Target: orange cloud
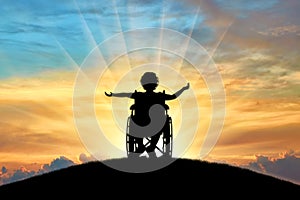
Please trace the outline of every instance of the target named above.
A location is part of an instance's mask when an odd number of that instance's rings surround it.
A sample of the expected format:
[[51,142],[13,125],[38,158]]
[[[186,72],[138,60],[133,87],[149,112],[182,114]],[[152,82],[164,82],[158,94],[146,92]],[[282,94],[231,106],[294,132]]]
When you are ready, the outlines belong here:
[[38,77],[26,78],[12,78],[1,82],[0,110],[1,128],[0,134],[1,140],[0,162],[3,163],[21,161],[25,163],[31,163],[35,162],[44,163],[52,159],[58,155],[66,155],[76,160],[76,156],[85,151],[81,144],[77,134],[75,131],[72,116],[72,84],[75,73],[65,72],[58,72],[56,73],[48,73],[42,74]]
[[300,126],[299,120],[300,114],[300,105],[298,100],[291,101],[290,99],[228,99],[229,103],[227,107],[227,118],[221,137],[209,157],[222,160],[227,160],[227,162],[246,163],[254,159],[256,154],[259,152],[263,155],[270,156],[291,149],[295,149],[295,151],[299,151],[300,141],[300,137],[298,133]]

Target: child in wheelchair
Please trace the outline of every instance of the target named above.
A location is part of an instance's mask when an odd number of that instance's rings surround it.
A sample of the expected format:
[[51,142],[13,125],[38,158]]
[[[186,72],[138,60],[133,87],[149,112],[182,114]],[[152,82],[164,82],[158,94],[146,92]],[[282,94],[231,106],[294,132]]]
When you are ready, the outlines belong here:
[[[149,141],[147,146],[143,144],[143,137],[135,135],[130,138],[134,138],[134,141],[137,147],[135,150],[129,149],[129,151],[140,154],[146,151],[150,157],[156,157],[155,150],[157,144],[162,133],[165,128],[165,124],[159,126],[159,121],[163,121],[168,120],[165,113],[163,113],[157,109],[151,119],[149,115],[149,112],[154,105],[160,105],[167,111],[168,107],[165,103],[165,101],[176,99],[179,96],[186,90],[189,89],[189,83],[173,94],[167,94],[164,92],[153,92],[157,87],[159,82],[158,78],[154,72],[145,72],[141,78],[140,82],[145,92],[124,93],[109,93],[105,92],[105,95],[109,97],[125,97],[134,99],[134,104],[135,105],[131,106],[132,114],[131,116],[133,124],[136,124],[138,128],[137,129],[147,133],[143,133],[143,135],[147,135],[151,138]],[[162,130],[155,130],[158,127]],[[155,120],[157,121],[157,124],[154,124]],[[149,133],[155,131],[154,133]],[[147,127],[149,128],[142,128]]]

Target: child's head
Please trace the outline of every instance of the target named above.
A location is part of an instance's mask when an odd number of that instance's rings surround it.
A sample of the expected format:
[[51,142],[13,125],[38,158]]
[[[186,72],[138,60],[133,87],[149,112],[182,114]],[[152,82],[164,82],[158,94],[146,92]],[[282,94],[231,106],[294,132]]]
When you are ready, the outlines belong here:
[[141,78],[140,83],[141,81],[141,84],[146,91],[151,91],[155,90],[158,85],[159,80],[158,79],[158,78],[154,72],[145,72]]

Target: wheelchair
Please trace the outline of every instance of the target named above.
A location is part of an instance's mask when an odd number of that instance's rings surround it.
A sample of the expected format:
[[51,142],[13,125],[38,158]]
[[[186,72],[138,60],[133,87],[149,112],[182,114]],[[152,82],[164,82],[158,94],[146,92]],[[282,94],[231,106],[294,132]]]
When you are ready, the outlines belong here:
[[[158,134],[159,134],[159,138],[154,150],[157,158],[158,157],[171,158],[172,156],[173,144],[173,131],[172,118],[168,115],[169,106],[165,104],[163,106],[165,110],[166,121],[162,129]],[[132,135],[131,132],[132,123],[135,115],[135,110],[136,108],[134,103],[130,108],[132,114],[128,117],[127,121],[126,134],[126,145],[127,157],[130,158],[136,158],[140,153],[141,152],[137,152],[142,139],[142,146],[143,144],[146,150],[148,148],[151,143],[151,141],[152,137],[146,137],[138,138]]]

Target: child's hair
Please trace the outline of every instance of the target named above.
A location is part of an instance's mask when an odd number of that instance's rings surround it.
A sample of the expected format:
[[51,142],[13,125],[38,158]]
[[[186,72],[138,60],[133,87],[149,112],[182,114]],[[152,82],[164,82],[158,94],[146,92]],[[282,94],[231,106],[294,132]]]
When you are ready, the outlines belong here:
[[141,78],[141,80],[140,81],[142,86],[149,85],[147,84],[155,85],[157,86],[159,82],[158,78],[154,72],[145,72]]

